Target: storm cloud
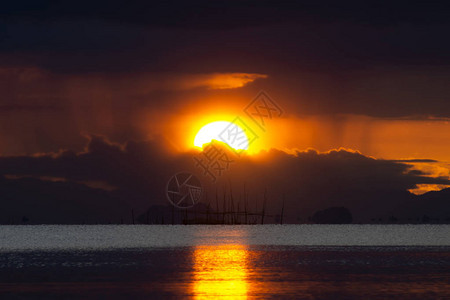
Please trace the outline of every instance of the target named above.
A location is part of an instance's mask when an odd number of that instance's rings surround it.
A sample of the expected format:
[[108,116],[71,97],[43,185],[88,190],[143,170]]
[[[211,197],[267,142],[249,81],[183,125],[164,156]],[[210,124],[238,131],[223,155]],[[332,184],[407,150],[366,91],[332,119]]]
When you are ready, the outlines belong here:
[[[143,212],[151,206],[168,204],[165,193],[166,185],[171,176],[181,171],[193,172],[201,181],[206,195],[202,200],[205,204],[214,200],[214,193],[232,190],[236,198],[241,196],[246,188],[251,208],[261,206],[264,192],[268,198],[268,208],[273,215],[280,211],[282,194],[289,212],[287,218],[291,222],[307,218],[316,210],[338,205],[349,206],[357,220],[366,220],[371,217],[386,216],[398,212],[399,206],[414,202],[415,196],[406,191],[418,184],[450,184],[450,179],[443,177],[431,177],[427,174],[413,169],[408,164],[371,158],[354,151],[342,149],[321,153],[311,150],[289,154],[275,149],[252,156],[237,156],[219,144],[216,145],[232,161],[222,174],[216,173],[216,182],[195,162],[194,157],[202,158],[202,152],[175,153],[167,151],[164,141],[130,142],[123,145],[114,144],[99,136],[92,136],[85,151],[77,153],[69,151],[31,156],[5,157],[0,158],[0,167],[3,177],[2,188],[8,196],[3,198],[2,223],[12,218],[20,219],[21,215],[35,215],[35,223],[51,219],[49,214],[36,215],[39,207],[45,206],[51,197],[58,205],[47,208],[53,211],[63,203],[69,207],[77,207],[78,200],[90,219],[78,210],[62,209],[53,213],[61,221],[67,215],[67,222],[86,221],[96,222],[116,221],[123,217],[128,220],[130,211]],[[70,197],[64,196],[64,190],[70,193]],[[14,188],[23,192],[13,193]],[[32,205],[28,204],[31,200],[35,199]]]
[[[266,191],[272,213],[279,211],[283,194],[291,222],[307,219],[314,211],[337,205],[347,206],[359,221],[409,211],[406,215],[416,215],[421,209],[443,217],[448,210],[446,191],[421,197],[411,194],[408,190],[427,189],[431,186],[443,188],[449,185],[448,130],[450,115],[450,52],[448,4],[323,2],[315,3],[260,1],[168,1],[157,3],[146,1],[76,1],[13,1],[0,7],[0,166],[3,208],[0,223],[15,222],[25,216],[35,222],[114,222],[129,218],[132,208],[136,214],[155,204],[167,204],[164,189],[167,180],[178,171],[188,170],[198,175],[210,194],[232,188],[236,195],[243,194],[244,184],[249,193],[252,206],[261,208],[262,194]],[[200,152],[188,150],[197,121],[239,114],[261,90],[267,91],[285,111],[264,134],[259,132],[265,152],[236,158],[215,185],[193,161]]]

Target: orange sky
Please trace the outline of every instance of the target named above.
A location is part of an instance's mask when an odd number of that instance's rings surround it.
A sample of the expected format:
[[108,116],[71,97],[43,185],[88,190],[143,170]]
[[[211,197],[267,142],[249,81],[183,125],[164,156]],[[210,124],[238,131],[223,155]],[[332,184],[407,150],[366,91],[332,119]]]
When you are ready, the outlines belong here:
[[[239,99],[229,104],[225,108],[218,104],[204,105],[193,105],[185,108],[184,112],[161,117],[157,131],[162,133],[177,151],[186,151],[192,148],[195,135],[202,126],[215,121],[222,120],[231,121],[238,116],[258,135],[258,139],[250,145],[249,154],[274,148],[288,152],[301,151],[311,148],[324,152],[333,149],[345,148],[356,150],[365,155],[381,159],[396,160],[419,159],[432,159],[437,161],[410,164],[416,169],[424,171],[433,176],[450,176],[450,120],[443,119],[413,120],[384,119],[357,115],[348,115],[332,116],[320,115],[305,117],[301,117],[285,112],[281,117],[267,120],[267,131],[263,131],[250,119],[246,115],[242,107],[243,99]],[[446,186],[428,185],[423,185],[412,191],[416,193],[423,193],[430,190],[439,190]]]
[[179,115],[160,116],[161,123],[155,127],[164,131],[164,136],[182,150],[186,150],[193,146],[193,140],[197,131],[204,125],[214,121],[223,120],[231,121],[238,116],[243,119],[260,137],[251,145],[250,153],[273,148],[287,151],[302,150],[309,148],[325,151],[342,147],[358,150],[364,154],[384,159],[408,159],[419,158],[434,159],[443,162],[450,161],[450,122],[446,120],[398,120],[380,119],[364,116],[350,115],[339,117],[315,116],[304,118],[293,116],[285,116],[268,121],[267,130],[264,132],[247,117],[244,112],[240,112],[236,107],[229,106],[227,110],[211,107],[200,109],[196,112],[189,112]]
[[[300,95],[283,85],[273,86],[274,77],[263,73],[141,73],[133,74],[133,80],[117,75],[90,74],[85,76],[69,75],[59,76],[38,68],[10,68],[0,70],[0,76],[11,79],[10,97],[12,102],[4,110],[0,121],[4,123],[0,131],[3,155],[56,151],[60,149],[78,149],[86,144],[82,134],[94,133],[107,136],[113,141],[123,143],[130,139],[144,139],[162,135],[176,151],[183,152],[192,148],[195,135],[202,126],[215,121],[232,121],[239,116],[259,137],[250,145],[249,154],[274,148],[289,152],[311,148],[322,152],[342,148],[357,150],[366,155],[382,159],[433,159],[439,162],[415,164],[415,168],[426,171],[436,176],[449,176],[450,150],[450,120],[443,118],[384,118],[359,114],[313,113],[311,109],[319,100],[333,97],[320,89],[315,89],[320,95],[304,93]],[[266,89],[283,111],[283,115],[267,121],[266,131],[262,131],[245,113],[244,109],[261,89]],[[163,98],[154,103],[149,100]]]

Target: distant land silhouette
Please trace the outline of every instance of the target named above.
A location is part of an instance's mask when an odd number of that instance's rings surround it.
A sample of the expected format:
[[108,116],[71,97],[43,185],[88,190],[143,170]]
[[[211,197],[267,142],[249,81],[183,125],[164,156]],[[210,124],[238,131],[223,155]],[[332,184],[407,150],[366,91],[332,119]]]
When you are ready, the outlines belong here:
[[[2,198],[2,208],[0,212],[0,224],[9,224],[127,224],[191,224],[199,223],[218,224],[261,224],[261,203],[258,211],[253,208],[248,209],[247,223],[244,219],[244,210],[242,202],[238,211],[238,203],[234,202],[234,211],[227,209],[228,215],[223,218],[223,200],[219,199],[218,210],[213,199],[209,204],[202,202],[187,210],[175,208],[167,203],[151,205],[146,209],[141,211],[135,210],[124,200],[124,196],[117,192],[109,192],[99,189],[94,189],[81,184],[65,182],[42,182],[38,179],[28,178],[10,180],[0,177],[0,194]],[[372,224],[395,223],[403,224],[440,223],[450,224],[450,188],[442,190],[429,192],[419,196],[407,192],[402,194],[401,204],[384,210],[380,207],[374,214],[363,210],[366,217],[361,219],[359,205],[348,206],[349,201],[343,201],[341,207],[335,200],[333,206],[329,205],[318,210],[306,210],[307,205],[298,204],[298,211],[284,211],[284,223],[298,224],[311,223],[331,224],[350,223],[365,223]],[[264,224],[279,223],[281,206],[269,202],[265,217]],[[393,193],[390,199],[383,198],[383,202],[392,201],[398,203],[398,193]],[[314,202],[314,197],[309,200]]]
[[314,223],[321,224],[348,224],[352,223],[353,220],[352,215],[348,209],[344,207],[332,207],[317,212],[312,216],[312,220]]

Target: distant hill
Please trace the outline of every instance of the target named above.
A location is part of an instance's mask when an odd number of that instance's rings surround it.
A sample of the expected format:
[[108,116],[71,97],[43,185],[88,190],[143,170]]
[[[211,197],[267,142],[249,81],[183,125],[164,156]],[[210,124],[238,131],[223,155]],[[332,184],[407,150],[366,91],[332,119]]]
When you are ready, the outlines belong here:
[[348,224],[352,223],[353,217],[352,219],[352,215],[348,209],[344,207],[332,207],[321,211],[316,212],[313,216],[312,219],[313,222],[319,224]]
[[[115,190],[111,191],[91,187],[74,182],[54,181],[45,181],[35,178],[6,179],[0,176],[0,224],[83,224],[132,223],[133,213],[136,223],[172,224],[172,207],[161,197],[152,198],[137,191]],[[284,213],[284,223],[337,223],[333,221],[313,220],[316,212],[332,207],[345,207],[351,212],[353,223],[450,223],[450,188],[439,191],[430,192],[417,196],[406,191],[390,190],[368,192],[364,190],[328,191],[323,192],[314,190],[304,195],[304,198],[287,198]],[[280,200],[271,197],[264,223],[276,223],[281,210]],[[207,207],[203,204],[194,209],[192,214],[188,216],[188,220],[199,220],[203,222],[213,222],[214,209],[209,210],[209,217],[205,213]],[[249,210],[260,214],[262,207],[261,198],[258,205],[250,202]],[[176,210],[173,223],[182,223],[186,216]],[[260,222],[259,216],[252,216],[251,222]],[[349,223],[340,219],[338,223]],[[244,209],[241,202],[240,210]],[[239,191],[234,190],[237,196]],[[202,199],[207,203],[208,199]]]
[[395,213],[402,219],[415,218],[415,219],[420,218],[421,222],[424,221],[428,218],[428,222],[443,222],[450,223],[450,188],[447,188],[440,191],[433,191],[417,196],[413,196],[411,200],[403,203],[403,205],[398,207],[397,208]]

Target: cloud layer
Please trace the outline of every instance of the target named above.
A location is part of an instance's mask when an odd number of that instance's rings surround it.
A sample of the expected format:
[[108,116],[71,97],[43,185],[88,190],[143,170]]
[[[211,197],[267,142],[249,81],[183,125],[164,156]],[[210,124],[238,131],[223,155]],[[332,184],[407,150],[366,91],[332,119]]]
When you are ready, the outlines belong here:
[[[176,154],[167,151],[163,141],[129,142],[124,145],[112,144],[103,137],[93,135],[85,152],[75,153],[70,151],[34,156],[0,157],[0,168],[4,177],[2,183],[4,208],[1,214],[1,223],[13,218],[18,221],[23,214],[37,222],[63,222],[66,217],[69,222],[105,222],[109,220],[115,222],[122,218],[128,219],[132,208],[137,213],[144,212],[150,205],[166,205],[165,186],[172,175],[181,171],[189,171],[197,175],[205,189],[206,195],[202,202],[214,202],[214,194],[233,191],[235,199],[242,197],[245,188],[248,194],[250,209],[261,208],[264,192],[268,198],[268,214],[278,214],[281,207],[281,200],[284,194],[288,214],[286,218],[290,222],[305,221],[314,211],[336,205],[349,207],[357,221],[366,221],[372,218],[400,213],[403,206],[414,203],[415,196],[406,191],[420,184],[450,184],[450,180],[445,177],[430,177],[425,173],[412,169],[408,164],[371,158],[356,152],[343,149],[320,153],[313,150],[298,152],[294,155],[275,150],[252,156],[237,157],[223,148],[232,162],[222,175],[216,173],[218,180],[215,184],[195,162],[194,157],[201,158],[203,154],[199,152]],[[449,206],[439,208],[444,212]],[[60,177],[65,180],[49,180]],[[71,207],[80,209],[67,209]],[[85,210],[86,214],[79,212]]]

